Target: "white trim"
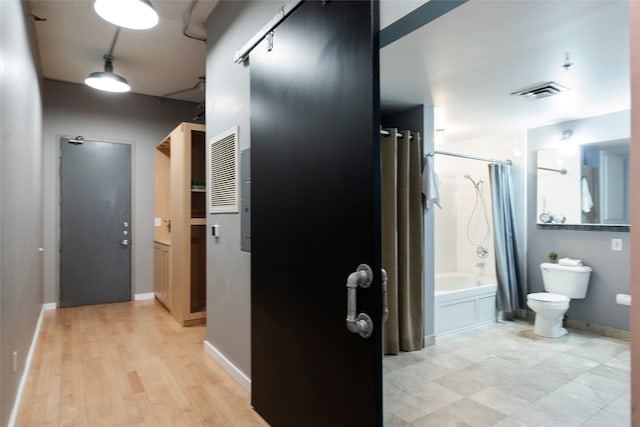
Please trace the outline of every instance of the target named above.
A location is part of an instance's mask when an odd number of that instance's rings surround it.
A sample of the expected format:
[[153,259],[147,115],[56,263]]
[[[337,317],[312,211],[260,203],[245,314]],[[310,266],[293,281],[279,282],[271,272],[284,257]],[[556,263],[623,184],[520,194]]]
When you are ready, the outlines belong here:
[[15,425],[21,402],[30,370],[33,356],[37,343],[40,331],[42,321],[45,309],[45,306],[50,304],[43,304],[40,313],[36,326],[30,348],[26,358],[23,372],[16,395],[16,396],[7,427],[14,427]]
[[135,294],[134,296],[134,300],[136,301],[153,299],[155,296],[154,292],[148,292],[150,293],[145,293]]
[[429,336],[425,336],[423,340],[423,347],[427,347],[432,346],[436,344],[436,337],[435,335],[431,335]]
[[205,340],[204,343],[204,351],[210,356],[226,371],[250,394],[251,392],[251,379],[248,377],[236,366],[211,344]]
[[42,307],[43,311],[53,310],[57,309],[57,303],[53,302],[55,303],[44,303]]

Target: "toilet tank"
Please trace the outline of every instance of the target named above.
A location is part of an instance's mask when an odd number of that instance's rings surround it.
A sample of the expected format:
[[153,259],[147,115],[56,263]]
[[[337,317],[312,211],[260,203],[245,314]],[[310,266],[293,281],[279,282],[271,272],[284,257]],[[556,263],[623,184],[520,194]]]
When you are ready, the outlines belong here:
[[567,266],[551,263],[542,263],[540,266],[543,280],[544,288],[547,292],[563,295],[573,299],[582,299],[586,297],[590,276],[592,269],[587,266]]

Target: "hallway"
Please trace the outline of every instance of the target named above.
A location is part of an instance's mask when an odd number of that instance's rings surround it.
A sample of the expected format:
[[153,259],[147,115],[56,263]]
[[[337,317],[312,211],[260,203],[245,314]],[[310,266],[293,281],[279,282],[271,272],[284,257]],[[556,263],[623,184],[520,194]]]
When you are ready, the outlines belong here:
[[268,425],[251,409],[249,394],[207,355],[202,347],[206,332],[205,325],[183,328],[154,300],[79,307],[46,311],[25,392],[17,422],[18,426],[260,426]]

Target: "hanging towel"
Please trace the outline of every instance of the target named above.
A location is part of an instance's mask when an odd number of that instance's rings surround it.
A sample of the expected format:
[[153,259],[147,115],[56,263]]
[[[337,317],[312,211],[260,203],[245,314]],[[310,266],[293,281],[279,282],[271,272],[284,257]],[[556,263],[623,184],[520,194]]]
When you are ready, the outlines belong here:
[[427,211],[432,209],[434,205],[435,205],[442,209],[439,191],[440,181],[434,170],[434,161],[433,156],[426,156],[426,161],[424,162],[422,174],[423,186],[422,192],[424,197],[425,204],[425,208]]
[[579,266],[583,266],[582,260],[577,259],[565,258],[561,258],[558,262],[559,265],[575,267]]
[[581,202],[582,212],[586,213],[590,212],[593,206],[593,202],[588,182],[584,175],[581,179]]

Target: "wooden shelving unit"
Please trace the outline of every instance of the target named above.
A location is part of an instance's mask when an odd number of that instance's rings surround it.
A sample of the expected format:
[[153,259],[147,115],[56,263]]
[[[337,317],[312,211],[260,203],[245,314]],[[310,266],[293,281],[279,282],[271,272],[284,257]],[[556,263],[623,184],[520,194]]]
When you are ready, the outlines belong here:
[[204,323],[206,319],[206,193],[204,186],[206,169],[205,164],[205,125],[189,123],[180,123],[156,148],[155,208],[156,220],[154,250],[154,290],[156,297],[171,313],[182,326]]

